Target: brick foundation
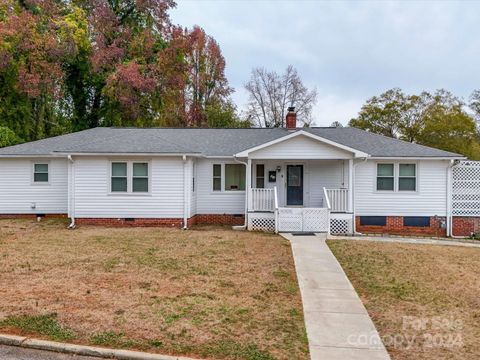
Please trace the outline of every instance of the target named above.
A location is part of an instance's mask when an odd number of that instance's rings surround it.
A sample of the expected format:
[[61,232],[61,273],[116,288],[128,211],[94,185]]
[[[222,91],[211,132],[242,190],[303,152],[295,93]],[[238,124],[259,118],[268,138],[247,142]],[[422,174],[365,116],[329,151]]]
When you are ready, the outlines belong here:
[[430,217],[430,226],[426,227],[403,226],[403,216],[387,216],[385,226],[361,225],[359,215],[356,218],[356,231],[362,233],[402,235],[423,236],[435,236],[442,237],[446,236],[446,229],[440,227],[440,223],[445,220],[445,218],[439,217]]
[[[119,218],[76,218],[76,225],[92,225],[116,227],[174,227],[179,228],[183,227],[183,218],[135,218],[131,219]],[[188,227],[195,225],[244,225],[244,215],[214,214],[197,214],[187,220]]]
[[454,216],[452,224],[452,234],[455,236],[465,236],[469,237],[474,233],[480,233],[480,217],[458,217]]
[[183,225],[183,219],[179,218],[136,218],[132,219],[118,218],[76,218],[74,222],[78,225],[94,225],[112,227],[172,227],[181,228]]
[[49,218],[68,218],[67,214],[42,214],[38,213],[40,214],[0,214],[0,219],[35,219],[40,216],[40,217]]
[[245,216],[242,214],[237,215],[225,214],[197,214],[190,218],[188,222],[189,226],[192,225],[243,225],[245,221]]

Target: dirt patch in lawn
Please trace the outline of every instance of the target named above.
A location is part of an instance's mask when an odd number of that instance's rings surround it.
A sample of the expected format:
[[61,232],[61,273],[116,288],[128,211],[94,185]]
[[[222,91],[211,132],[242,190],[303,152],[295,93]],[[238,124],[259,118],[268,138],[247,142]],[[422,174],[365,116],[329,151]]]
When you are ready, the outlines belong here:
[[289,242],[277,236],[258,233],[233,231],[227,228],[202,228],[186,231],[158,228],[108,228],[83,226],[73,231],[66,230],[65,222],[48,220],[37,223],[27,220],[0,220],[0,332],[31,334],[51,339],[206,358],[259,359],[307,359],[308,353],[301,302]]
[[424,360],[453,359],[480,359],[480,354],[480,268],[480,249],[444,246],[401,244],[391,244],[371,242],[339,241],[335,240],[328,243],[366,306],[391,355],[393,360],[413,359]]

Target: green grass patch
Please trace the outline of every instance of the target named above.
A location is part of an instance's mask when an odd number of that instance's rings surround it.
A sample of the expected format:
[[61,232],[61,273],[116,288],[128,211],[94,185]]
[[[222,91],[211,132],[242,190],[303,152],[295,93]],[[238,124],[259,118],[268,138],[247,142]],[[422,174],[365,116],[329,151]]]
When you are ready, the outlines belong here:
[[103,346],[117,348],[130,348],[134,347],[139,348],[147,348],[154,345],[149,341],[144,343],[144,342],[126,338],[124,333],[122,332],[107,331],[102,333],[95,334],[90,337],[90,344],[98,346]]
[[271,360],[275,359],[269,352],[259,349],[256,344],[242,344],[237,342],[233,340],[222,340],[217,342],[208,344],[203,347],[200,352],[204,357],[208,357],[229,358],[247,360]]
[[46,315],[33,316],[25,315],[10,317],[4,320],[0,321],[0,327],[9,327],[17,329],[23,334],[36,334],[47,337],[51,340],[58,341],[64,341],[73,339],[75,337],[73,331],[60,325],[57,319],[57,314],[48,314]]

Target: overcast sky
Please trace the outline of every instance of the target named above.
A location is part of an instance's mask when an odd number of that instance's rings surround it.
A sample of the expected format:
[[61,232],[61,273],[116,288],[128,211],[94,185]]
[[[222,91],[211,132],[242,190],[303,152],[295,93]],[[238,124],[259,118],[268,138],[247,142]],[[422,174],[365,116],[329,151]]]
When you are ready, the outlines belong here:
[[467,99],[472,90],[480,87],[480,2],[432,2],[390,2],[376,1],[354,2],[219,0],[177,0],[177,8],[171,11],[172,22],[190,27],[197,23],[219,42],[226,61],[226,72],[230,83],[236,90],[232,98],[242,110],[248,98],[242,85],[249,79],[251,68],[261,66],[281,72],[290,64],[297,68],[307,86],[317,88],[319,96],[314,113],[315,125],[328,127],[334,120],[346,124],[350,118],[355,117],[365,100],[390,88],[399,87],[410,93],[445,88]]

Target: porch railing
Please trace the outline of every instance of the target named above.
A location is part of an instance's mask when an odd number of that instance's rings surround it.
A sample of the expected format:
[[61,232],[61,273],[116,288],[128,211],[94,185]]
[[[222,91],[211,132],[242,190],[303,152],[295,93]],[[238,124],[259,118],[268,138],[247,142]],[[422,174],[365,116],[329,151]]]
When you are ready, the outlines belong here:
[[251,188],[251,211],[269,211],[273,212],[275,208],[275,198],[274,189],[262,188]]
[[326,198],[327,204],[328,202],[332,212],[347,212],[349,209],[349,189],[328,189],[324,188],[324,193]]

